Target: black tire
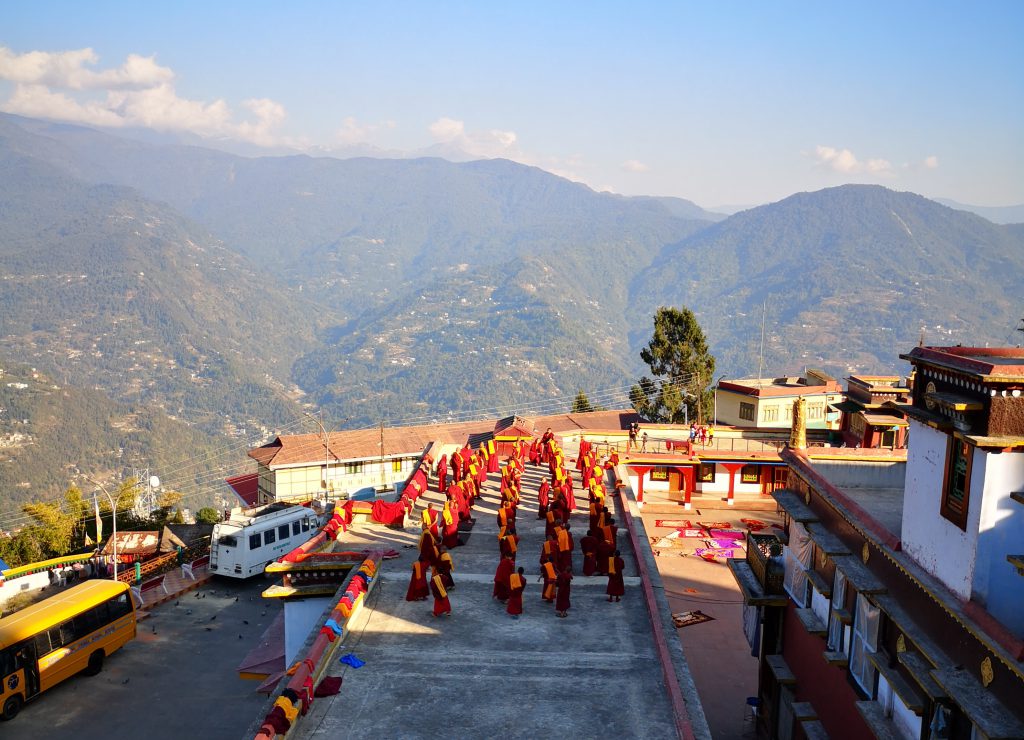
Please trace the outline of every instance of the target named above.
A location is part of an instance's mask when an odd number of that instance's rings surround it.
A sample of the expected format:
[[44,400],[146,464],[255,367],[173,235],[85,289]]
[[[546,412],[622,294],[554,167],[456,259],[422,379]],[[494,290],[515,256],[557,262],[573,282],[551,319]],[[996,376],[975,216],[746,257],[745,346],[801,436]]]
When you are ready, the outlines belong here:
[[103,650],[97,650],[91,654],[86,668],[82,671],[83,675],[90,676],[94,676],[98,674],[102,671],[105,655]]
[[23,704],[23,700],[20,694],[9,697],[9,698],[4,702],[0,719],[7,721],[11,720],[18,714],[21,709]]

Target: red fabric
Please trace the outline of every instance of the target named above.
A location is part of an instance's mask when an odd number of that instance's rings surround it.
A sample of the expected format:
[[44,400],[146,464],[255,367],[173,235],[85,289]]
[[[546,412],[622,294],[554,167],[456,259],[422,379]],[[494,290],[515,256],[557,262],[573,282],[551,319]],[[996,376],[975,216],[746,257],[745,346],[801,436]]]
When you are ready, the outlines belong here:
[[438,477],[437,492],[442,493],[447,489],[447,475],[448,465],[446,456],[441,456],[437,466],[437,475]]
[[405,506],[401,501],[391,503],[379,500],[373,502],[372,509],[372,517],[374,521],[388,525],[401,526],[404,520],[405,510]]
[[343,681],[342,677],[333,676],[329,676],[322,679],[316,688],[314,694],[316,698],[331,696],[338,694],[340,690]]

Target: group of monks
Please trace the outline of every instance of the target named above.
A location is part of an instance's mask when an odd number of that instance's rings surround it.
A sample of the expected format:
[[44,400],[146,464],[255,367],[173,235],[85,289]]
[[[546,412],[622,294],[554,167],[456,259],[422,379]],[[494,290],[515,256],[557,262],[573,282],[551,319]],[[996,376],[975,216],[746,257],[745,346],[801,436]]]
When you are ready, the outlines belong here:
[[[448,592],[454,588],[454,565],[449,551],[461,545],[458,535],[460,522],[474,522],[471,512],[489,472],[500,472],[500,500],[497,514],[499,561],[494,578],[493,597],[506,605],[506,612],[515,620],[523,613],[523,595],[526,585],[523,566],[517,567],[519,537],[516,526],[523,474],[526,463],[549,470],[538,490],[538,519],[545,519],[545,538],[540,555],[541,600],[554,605],[556,616],[566,618],[569,610],[575,545],[569,519],[577,509],[572,474],[567,468],[562,450],[550,429],[528,446],[518,439],[504,467],[500,467],[493,440],[474,451],[467,446],[437,461],[438,489],[447,497],[440,513],[431,505],[423,511],[418,560],[414,562],[406,599],[412,601],[434,596],[433,616],[451,615]],[[616,547],[617,526],[605,503],[604,472],[618,460],[599,460],[589,442],[582,440],[576,465],[589,499],[588,534],[580,539],[584,576],[607,575],[607,601],[619,601],[624,594],[623,561]]]
[[471,513],[488,473],[498,470],[498,460],[492,440],[474,452],[465,446],[451,455],[451,483],[448,475],[449,459],[443,456],[437,461],[438,491],[445,493],[445,502],[440,513],[430,504],[422,513],[422,531],[419,542],[419,557],[413,564],[406,601],[424,600],[431,594],[434,600],[433,613],[434,617],[451,615],[451,605],[447,593],[455,587],[453,576],[454,566],[450,551],[462,544],[458,535],[460,523],[471,523],[475,521]]

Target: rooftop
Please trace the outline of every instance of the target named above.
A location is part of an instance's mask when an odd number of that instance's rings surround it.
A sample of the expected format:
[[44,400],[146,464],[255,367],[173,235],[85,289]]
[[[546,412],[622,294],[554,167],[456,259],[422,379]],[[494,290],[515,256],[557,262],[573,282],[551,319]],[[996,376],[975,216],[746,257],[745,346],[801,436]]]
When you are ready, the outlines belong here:
[[735,392],[756,396],[774,396],[801,395],[811,393],[840,393],[842,389],[838,381],[823,373],[810,371],[803,376],[787,376],[771,378],[754,378],[721,380],[718,384],[718,390]]
[[[654,636],[638,562],[620,509],[614,513],[619,523],[618,545],[625,561],[626,594],[620,603],[608,603],[605,596],[606,577],[582,577],[579,541],[587,524],[585,508],[571,517],[576,544],[571,610],[567,619],[557,618],[551,605],[541,602],[538,557],[544,535],[544,523],[536,518],[538,487],[543,469],[527,465],[517,523],[520,537],[518,562],[527,572],[523,616],[515,621],[491,595],[497,559],[498,475],[490,475],[472,529],[460,533],[466,544],[453,550],[455,588],[450,591],[453,615],[434,619],[430,603],[404,600],[419,529],[418,516],[401,531],[370,524],[347,531],[339,541],[344,548],[362,550],[382,545],[399,550],[400,558],[382,561],[376,576],[376,589],[348,627],[339,654],[351,652],[366,664],[357,671],[334,659],[326,674],[345,678],[341,694],[314,701],[308,716],[294,727],[289,737],[540,737],[561,727],[574,736],[676,737],[680,721],[690,724],[693,737],[710,737],[695,692],[685,698],[689,720],[674,709],[660,657],[666,649]],[[433,489],[418,502],[418,508],[444,499]],[[670,636],[683,664],[669,670],[687,671],[675,634]],[[637,539],[649,547],[646,537]]]
[[915,347],[908,353],[900,355],[901,359],[907,360],[915,364],[926,364],[961,372],[987,382],[1024,382],[1024,348],[984,348],[955,346],[957,347]]

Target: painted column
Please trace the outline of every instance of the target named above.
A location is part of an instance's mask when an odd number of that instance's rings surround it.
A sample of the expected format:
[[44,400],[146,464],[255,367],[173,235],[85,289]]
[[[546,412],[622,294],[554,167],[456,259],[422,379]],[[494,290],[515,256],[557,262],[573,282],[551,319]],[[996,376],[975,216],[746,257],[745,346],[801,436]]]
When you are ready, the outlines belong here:
[[644,476],[652,469],[649,467],[634,467],[630,470],[637,475],[638,482],[637,485],[636,497],[638,505],[643,505],[643,494]]
[[735,484],[735,479],[738,472],[744,467],[744,463],[723,463],[723,467],[729,472],[729,478],[727,498],[727,502],[729,506],[734,506]]

